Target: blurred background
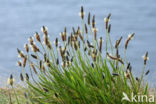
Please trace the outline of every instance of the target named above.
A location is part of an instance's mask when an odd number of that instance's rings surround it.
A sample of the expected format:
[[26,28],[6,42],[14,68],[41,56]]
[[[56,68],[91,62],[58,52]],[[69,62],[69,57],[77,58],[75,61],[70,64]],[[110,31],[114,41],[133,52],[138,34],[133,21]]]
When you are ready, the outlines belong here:
[[[128,59],[132,64],[133,69],[133,73],[138,77],[141,73],[143,65],[143,61],[142,57],[147,50],[149,53],[149,57],[150,59],[147,64],[147,69],[151,69],[149,75],[145,77],[145,81],[147,81],[152,85],[156,86],[156,45],[156,11],[155,13],[156,7],[156,0],[0,0],[0,87],[6,86],[7,82],[7,78],[12,74],[16,77],[18,83],[19,73],[23,71],[16,66],[16,61],[18,60],[17,55],[17,48],[23,49],[23,44],[26,43],[28,38],[33,35],[36,31],[40,32],[40,28],[44,25],[48,27],[49,32],[51,40],[53,40],[60,35],[58,34],[63,31],[65,26],[70,30],[72,26],[76,27],[81,24],[81,20],[78,14],[83,4],[86,15],[90,12],[96,15],[96,21],[98,29],[99,29],[98,36],[104,36],[104,29],[105,27],[104,22],[104,18],[110,13],[112,14],[110,23],[112,24],[112,28],[111,35],[113,43],[115,45],[115,40],[122,36],[123,38],[122,44],[124,44],[125,40],[129,34],[135,32],[135,38],[131,41],[129,45],[127,55],[128,53]],[[121,45],[120,47],[122,48],[125,46]]]

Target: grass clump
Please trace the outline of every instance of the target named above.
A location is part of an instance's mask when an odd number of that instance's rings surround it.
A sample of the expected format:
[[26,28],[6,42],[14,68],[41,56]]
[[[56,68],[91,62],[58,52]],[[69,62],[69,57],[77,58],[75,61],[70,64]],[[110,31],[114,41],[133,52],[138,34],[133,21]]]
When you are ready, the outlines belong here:
[[[36,32],[34,38],[32,37],[29,38],[29,43],[25,45],[25,55],[21,50],[17,49],[22,61],[18,61],[18,65],[23,69],[23,73],[19,74],[22,81],[26,86],[27,99],[29,99],[28,103],[51,104],[122,104],[127,104],[131,102],[122,100],[123,94],[127,94],[130,99],[131,94],[139,94],[148,95],[148,83],[144,87],[142,82],[145,75],[149,74],[149,71],[145,72],[148,58],[148,53],[147,51],[144,57],[144,62],[143,71],[140,77],[135,77],[132,73],[132,67],[130,63],[126,57],[126,53],[129,43],[134,36],[134,33],[130,34],[125,42],[124,55],[121,55],[119,51],[120,42],[122,41],[122,36],[117,40],[115,46],[112,45],[110,34],[111,30],[110,20],[111,14],[110,14],[104,19],[105,25],[105,30],[106,34],[105,37],[106,41],[103,41],[104,36],[98,38],[97,33],[98,33],[95,20],[95,14],[92,18],[90,12],[88,15],[88,19],[86,23],[84,19],[85,17],[83,7],[81,7],[80,15],[82,22],[82,26],[75,29],[73,26],[71,34],[67,33],[67,28],[65,27],[63,32],[61,32],[61,38],[56,38],[53,45],[51,41],[50,42],[49,34],[46,27],[44,25],[41,29],[44,37],[42,43],[39,33]],[[149,102],[143,102],[147,99],[143,99],[142,104],[146,104]],[[26,69],[30,69],[30,75],[27,74],[28,70]],[[29,51],[31,47],[32,51]],[[135,104],[139,102],[133,102]],[[109,46],[111,48],[109,51]]]

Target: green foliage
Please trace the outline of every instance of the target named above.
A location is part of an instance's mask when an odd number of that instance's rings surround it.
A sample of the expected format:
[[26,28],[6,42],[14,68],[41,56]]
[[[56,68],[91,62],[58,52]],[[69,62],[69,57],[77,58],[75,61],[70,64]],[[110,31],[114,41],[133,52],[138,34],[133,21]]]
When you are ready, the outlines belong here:
[[[138,94],[148,94],[148,83],[144,89],[141,82],[144,76],[144,71],[141,77],[136,79],[132,73],[132,68],[126,57],[127,46],[129,42],[133,37],[134,33],[129,36],[125,42],[125,50],[124,55],[119,55],[119,46],[122,36],[116,43],[114,48],[111,41],[110,34],[111,25],[109,25],[110,13],[105,19],[105,27],[106,35],[105,48],[104,48],[102,36],[98,42],[97,35],[97,29],[95,25],[95,17],[94,15],[91,22],[90,12],[88,18],[88,25],[85,24],[83,7],[81,7],[81,11],[80,16],[82,20],[82,30],[79,26],[76,30],[73,28],[72,34],[67,36],[67,29],[65,28],[61,34],[62,42],[62,44],[58,44],[58,40],[61,40],[60,38],[56,38],[55,43],[55,47],[50,41],[48,32],[45,26],[42,27],[44,45],[38,33],[34,33],[37,43],[36,45],[34,41],[30,36],[29,43],[32,50],[30,52],[27,44],[25,48],[26,52],[25,56],[18,48],[19,57],[20,55],[24,62],[19,62],[19,66],[23,69],[23,74],[25,77],[26,70],[30,68],[31,80],[29,80],[27,75],[26,81],[24,81],[28,84],[26,93],[28,94],[29,103],[50,104],[122,104],[128,104],[129,102],[125,101],[121,101],[124,92],[130,97],[131,93]],[[144,62],[148,60],[148,52],[144,58]],[[111,51],[109,54],[109,45],[111,47]],[[26,68],[25,64],[26,61],[28,63]],[[144,63],[144,69],[145,69],[146,63]],[[107,42],[108,38],[110,40]]]

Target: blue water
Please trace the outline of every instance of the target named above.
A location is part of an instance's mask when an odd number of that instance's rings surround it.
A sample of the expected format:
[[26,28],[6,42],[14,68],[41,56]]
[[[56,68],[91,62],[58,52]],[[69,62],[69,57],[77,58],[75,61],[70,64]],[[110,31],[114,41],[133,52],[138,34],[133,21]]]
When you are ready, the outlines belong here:
[[[133,70],[137,77],[141,73],[141,69],[143,65],[143,59],[140,57],[147,51],[149,51],[149,55],[150,59],[147,65],[147,69],[150,69],[150,73],[146,78],[145,76],[145,81],[148,81],[152,86],[152,84],[156,85],[156,54],[155,56],[156,50],[156,6],[156,0],[0,0],[0,86],[6,86],[6,80],[11,73],[18,76],[21,71],[16,65],[16,61],[18,60],[17,56],[16,47],[23,49],[23,44],[27,42],[27,38],[33,35],[35,31],[40,31],[40,26],[46,25],[49,29],[50,36],[53,41],[57,35],[58,36],[61,31],[63,31],[64,27],[67,26],[68,30],[73,26],[77,27],[81,22],[80,18],[78,14],[80,10],[80,6],[83,5],[85,9],[86,15],[90,11],[91,13],[96,15],[96,20],[97,26],[99,30],[98,36],[104,35],[104,17],[106,17],[108,13],[112,13],[111,21],[112,27],[111,37],[113,42],[117,39],[122,35],[125,40],[128,34],[134,32],[136,33],[135,37],[129,45],[128,52],[128,59],[132,62]],[[124,40],[122,43],[124,44]]]

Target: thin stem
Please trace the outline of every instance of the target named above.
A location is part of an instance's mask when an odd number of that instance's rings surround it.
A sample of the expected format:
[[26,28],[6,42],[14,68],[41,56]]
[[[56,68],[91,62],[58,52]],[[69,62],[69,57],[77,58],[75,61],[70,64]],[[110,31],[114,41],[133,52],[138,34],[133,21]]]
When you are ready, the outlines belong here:
[[107,33],[108,33],[106,28],[106,58],[107,56]]
[[110,45],[111,45],[111,50],[113,56],[113,47],[110,35],[110,33],[108,33]]
[[145,72],[146,65],[144,65],[142,74],[140,79],[139,82],[138,91],[140,89],[141,83],[143,79],[144,75],[144,70]]
[[17,103],[20,104],[16,93],[14,87],[12,85],[12,88],[14,92],[16,99]]

